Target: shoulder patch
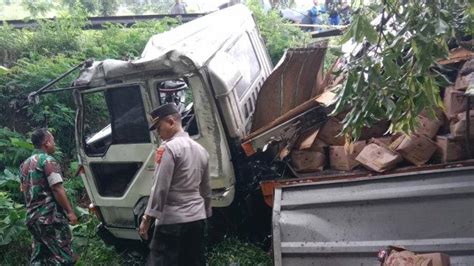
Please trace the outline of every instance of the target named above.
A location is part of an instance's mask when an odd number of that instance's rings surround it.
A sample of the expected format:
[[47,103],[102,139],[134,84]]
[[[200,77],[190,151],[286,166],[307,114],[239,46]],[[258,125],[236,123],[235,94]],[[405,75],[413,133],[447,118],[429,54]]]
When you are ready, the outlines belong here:
[[155,161],[157,164],[161,163],[161,160],[163,155],[165,151],[165,148],[162,146],[160,146],[160,147],[156,149],[155,160]]

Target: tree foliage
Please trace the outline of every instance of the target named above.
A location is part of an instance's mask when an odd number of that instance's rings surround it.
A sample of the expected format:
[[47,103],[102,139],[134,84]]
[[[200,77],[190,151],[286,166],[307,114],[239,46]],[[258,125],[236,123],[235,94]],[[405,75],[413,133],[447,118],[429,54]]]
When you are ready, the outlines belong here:
[[[436,0],[384,0],[383,3],[357,9],[353,15],[353,20],[342,42],[352,39],[362,49],[349,57],[345,74],[347,78],[342,87],[337,90],[338,95],[335,113],[350,110],[344,120],[344,132],[357,140],[364,126],[371,126],[382,120],[391,120],[391,132],[410,132],[414,129],[416,116],[424,109],[430,110],[433,116],[435,106],[443,107],[439,92],[448,82],[442,71],[442,67],[437,64],[438,59],[445,58],[448,54],[448,44],[465,36],[472,36],[473,31],[471,7],[467,1],[459,0],[448,1]],[[370,20],[380,14],[374,22]]]
[[61,0],[64,5],[66,5],[70,12],[73,12],[78,9],[83,9],[90,15],[111,16],[116,13],[118,9],[120,4],[118,0]]
[[262,36],[265,41],[268,50],[273,63],[275,64],[279,61],[285,50],[290,47],[302,47],[309,43],[309,36],[307,35],[297,27],[290,25],[288,25],[276,10],[272,10],[267,13],[264,12],[257,0],[251,0],[247,2],[249,7],[252,11],[257,21],[258,27]]
[[48,0],[22,0],[21,3],[30,14],[34,17],[36,17],[40,15],[43,16],[47,14],[53,7],[53,5],[52,1]]
[[[62,147],[67,158],[75,158],[74,150],[75,146],[74,130],[75,106],[70,93],[61,93],[43,96],[39,105],[26,105],[26,97],[28,93],[39,88],[68,70],[87,58],[93,58],[100,60],[107,58],[122,59],[126,60],[139,57],[148,39],[153,35],[168,30],[179,23],[173,19],[167,19],[159,21],[139,22],[129,29],[120,25],[108,24],[104,30],[96,31],[92,30],[86,31],[82,29],[87,23],[85,11],[78,9],[74,13],[63,14],[55,20],[41,20],[37,29],[30,29],[16,30],[7,25],[0,28],[0,63],[11,68],[2,71],[0,75],[0,110],[3,114],[0,118],[0,125],[8,125],[22,132],[27,132],[36,127],[48,127],[57,132],[61,132],[57,137],[57,143]],[[74,73],[67,78],[58,83],[57,87],[68,87],[74,79]],[[95,104],[87,108],[95,108]]]

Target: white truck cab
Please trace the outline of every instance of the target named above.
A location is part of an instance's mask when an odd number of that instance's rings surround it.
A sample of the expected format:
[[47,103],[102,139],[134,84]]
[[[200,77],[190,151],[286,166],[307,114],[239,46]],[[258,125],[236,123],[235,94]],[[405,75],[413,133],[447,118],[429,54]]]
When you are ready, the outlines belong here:
[[210,168],[214,207],[226,207],[232,203],[235,191],[235,174],[232,159],[232,146],[239,145],[241,140],[248,134],[257,96],[263,82],[269,75],[272,69],[271,62],[251,12],[244,5],[237,5],[197,19],[164,33],[152,36],[139,59],[131,61],[105,60],[83,69],[74,84],[74,94],[77,106],[76,129],[76,139],[80,163],[83,168],[82,178],[89,196],[104,226],[114,237],[122,239],[140,239],[136,229],[145,206],[153,180],[155,150],[160,144],[159,137],[153,132],[148,131],[149,119],[146,114],[163,103],[175,102],[181,110],[184,126],[193,139],[205,147],[210,155]]

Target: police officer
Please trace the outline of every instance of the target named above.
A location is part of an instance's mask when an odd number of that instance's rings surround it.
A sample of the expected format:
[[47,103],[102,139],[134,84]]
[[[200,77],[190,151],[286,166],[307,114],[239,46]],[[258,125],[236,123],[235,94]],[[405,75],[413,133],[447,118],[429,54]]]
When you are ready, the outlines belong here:
[[22,163],[20,170],[21,187],[26,203],[27,213],[26,224],[33,237],[31,261],[31,265],[73,265],[76,259],[71,248],[71,241],[72,237],[71,232],[68,226],[68,219],[71,224],[77,224],[77,218],[68,199],[64,188],[62,184],[63,181],[59,164],[51,155],[55,152],[55,144],[53,135],[46,129],[38,129],[33,132],[31,139],[35,149],[32,156]]
[[156,130],[163,141],[161,146],[156,150],[154,180],[147,207],[140,223],[139,233],[143,239],[148,239],[147,233],[153,219],[155,222],[155,229],[150,245],[150,251],[146,265],[205,265],[204,250],[205,220],[212,215],[211,202],[211,191],[209,177],[208,160],[209,156],[206,150],[199,144],[190,138],[188,134],[182,129],[181,117],[174,103],[162,105],[150,113],[152,120],[150,130]]

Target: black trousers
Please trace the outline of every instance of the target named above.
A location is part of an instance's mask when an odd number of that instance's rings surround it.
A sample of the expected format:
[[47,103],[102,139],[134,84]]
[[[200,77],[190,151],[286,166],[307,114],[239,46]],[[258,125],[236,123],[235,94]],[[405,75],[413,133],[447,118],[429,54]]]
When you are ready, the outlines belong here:
[[153,237],[150,244],[150,251],[146,265],[151,266],[205,266],[204,246],[205,240],[206,220],[199,220],[193,222],[177,224],[160,225],[154,230]]

